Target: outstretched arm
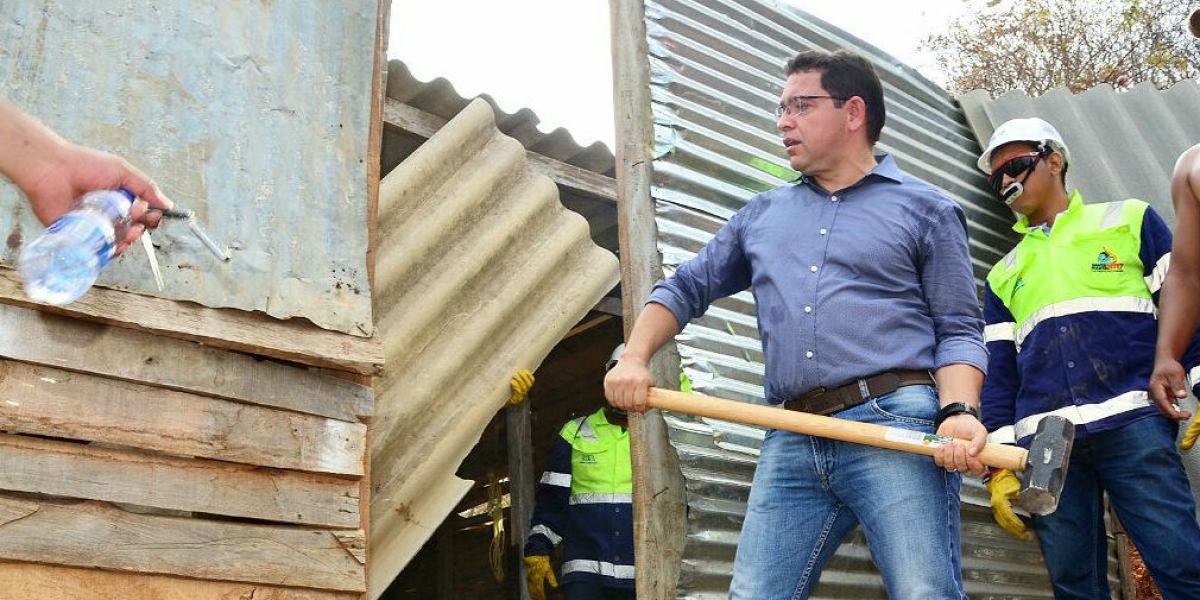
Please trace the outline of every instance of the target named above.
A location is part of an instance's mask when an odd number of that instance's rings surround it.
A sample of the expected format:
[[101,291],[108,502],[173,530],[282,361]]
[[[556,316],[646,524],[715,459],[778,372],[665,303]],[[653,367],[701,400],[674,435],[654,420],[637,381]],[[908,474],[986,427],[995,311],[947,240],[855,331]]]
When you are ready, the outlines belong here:
[[5,99],[0,97],[0,174],[12,181],[27,197],[35,215],[43,224],[48,225],[70,210],[79,196],[91,190],[126,188],[142,199],[133,206],[133,225],[125,239],[119,242],[117,251],[123,251],[139,237],[146,227],[156,227],[162,215],[157,212],[146,212],[147,206],[170,208],[172,204],[149,178],[120,157],[67,142],[43,124],[18,109]]

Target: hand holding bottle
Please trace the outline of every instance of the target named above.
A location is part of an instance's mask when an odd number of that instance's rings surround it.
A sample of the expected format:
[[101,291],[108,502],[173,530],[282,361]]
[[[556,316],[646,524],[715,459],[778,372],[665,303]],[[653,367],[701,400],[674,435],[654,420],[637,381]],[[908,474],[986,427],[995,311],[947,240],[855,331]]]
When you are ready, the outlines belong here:
[[135,242],[145,229],[157,226],[162,213],[146,211],[147,206],[169,209],[172,203],[145,174],[117,156],[67,142],[41,123],[0,98],[0,173],[12,181],[27,197],[35,215],[45,225],[50,225],[72,209],[81,196],[90,191],[125,188],[141,199],[133,204],[130,214],[131,225],[115,243],[115,254],[119,254]]

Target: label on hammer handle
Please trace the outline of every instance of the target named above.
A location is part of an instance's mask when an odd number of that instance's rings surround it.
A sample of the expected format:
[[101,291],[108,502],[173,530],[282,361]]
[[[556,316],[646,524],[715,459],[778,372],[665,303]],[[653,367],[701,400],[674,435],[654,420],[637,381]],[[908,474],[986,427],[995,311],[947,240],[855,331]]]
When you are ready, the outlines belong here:
[[884,440],[911,445],[935,448],[941,447],[950,442],[952,438],[892,427],[887,427],[885,433]]

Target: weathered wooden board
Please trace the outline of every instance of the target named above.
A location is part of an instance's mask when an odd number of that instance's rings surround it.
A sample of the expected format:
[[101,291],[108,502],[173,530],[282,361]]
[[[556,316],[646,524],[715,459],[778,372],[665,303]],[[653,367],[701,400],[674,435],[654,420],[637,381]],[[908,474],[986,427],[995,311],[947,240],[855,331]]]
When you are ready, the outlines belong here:
[[262,466],[361,476],[364,471],[366,425],[249,405],[74,372],[0,359],[0,430],[90,441],[99,441],[158,451]]
[[319,371],[261,360],[241,354],[125,328],[68,318],[0,303],[0,357],[77,371],[82,371],[169,388],[194,392],[355,422],[371,413],[373,394],[371,388],[326,375]]
[[170,456],[123,449],[5,434],[0,434],[0,489],[125,503],[157,508],[208,513],[278,522],[359,529],[359,481],[329,475],[245,466],[230,463]]
[[28,600],[37,598],[51,600],[329,600],[359,600],[363,595],[353,592],[334,592],[295,588],[287,588],[248,583],[218,582],[157,575],[122,573],[102,570],[30,563],[0,562],[0,600]]
[[77,301],[65,307],[55,307],[36,303],[24,295],[20,278],[12,269],[0,268],[0,303],[37,308],[42,311],[123,326],[218,347],[292,361],[315,366],[346,370],[362,374],[374,374],[382,369],[383,353],[378,340],[330,332],[298,320],[280,321],[262,314],[209,308],[200,305],[126,293],[95,287]]
[[94,500],[75,504],[55,504],[0,495],[0,560],[32,562],[200,578],[354,592],[365,591],[365,568],[329,530],[236,523],[197,519],[134,514]]

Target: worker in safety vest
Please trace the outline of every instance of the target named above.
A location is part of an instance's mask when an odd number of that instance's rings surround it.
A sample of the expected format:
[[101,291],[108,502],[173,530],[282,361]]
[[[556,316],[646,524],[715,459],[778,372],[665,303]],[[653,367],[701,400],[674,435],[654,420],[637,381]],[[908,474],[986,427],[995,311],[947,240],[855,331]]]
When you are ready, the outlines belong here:
[[[1076,437],[1057,511],[1032,519],[1057,599],[1109,599],[1103,498],[1105,493],[1167,600],[1200,598],[1200,528],[1195,519],[1195,504],[1175,441],[1179,423],[1162,413],[1148,394],[1157,334],[1156,310],[1161,286],[1170,263],[1171,233],[1162,218],[1145,202],[1134,199],[1087,205],[1078,190],[1068,194],[1064,178],[1072,157],[1058,130],[1040,118],[1007,120],[996,129],[977,164],[988,175],[993,193],[1021,217],[1013,228],[1024,237],[991,271],[986,280],[984,313],[990,364],[982,392],[982,417],[991,441],[1028,446],[1039,421],[1049,414],[1065,417],[1075,425]],[[1027,538],[1025,525],[1011,510],[1020,485],[1012,470],[991,471],[987,480],[996,521],[1009,532]],[[1195,335],[1182,360],[1191,368],[1200,363]]]
[[[530,533],[524,551],[530,595],[536,600],[545,600],[545,585],[558,586],[549,557],[557,545],[563,544],[561,582],[567,600],[607,599],[612,600],[635,599],[633,520],[632,509],[632,472],[626,412],[606,405],[592,414],[569,421],[561,428],[538,486]],[[612,368],[624,345],[617,348],[606,367]]]

